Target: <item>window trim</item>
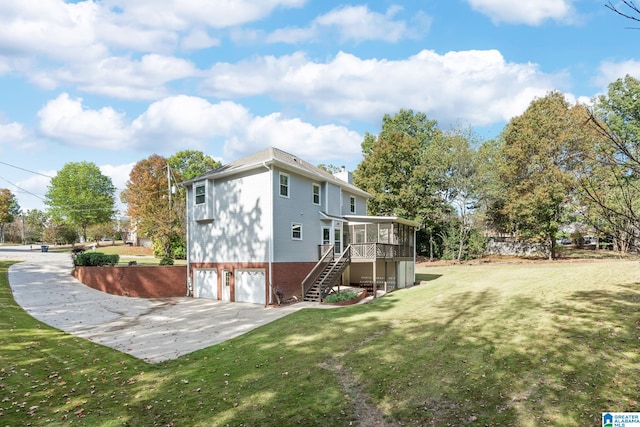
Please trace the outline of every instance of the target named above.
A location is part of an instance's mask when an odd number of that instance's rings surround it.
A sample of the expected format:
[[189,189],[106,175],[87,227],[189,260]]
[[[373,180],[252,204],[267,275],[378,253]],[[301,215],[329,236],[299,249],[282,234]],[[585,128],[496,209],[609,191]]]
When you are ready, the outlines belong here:
[[[320,184],[314,183],[312,183],[312,203],[315,205],[321,205],[321,199],[322,201],[321,194],[321,188]],[[317,195],[315,190],[317,187]],[[316,200],[316,196],[317,198],[317,203]]]
[[355,214],[356,212],[356,200],[355,196],[350,196],[350,213]]
[[[290,198],[290,175],[282,172],[279,172],[279,196],[285,198]],[[286,185],[283,186],[282,179],[284,177],[286,177]],[[283,187],[284,188],[286,188],[286,194],[282,194]]]
[[[200,183],[198,184],[194,184],[194,204],[198,206],[206,204],[206,184],[204,183]],[[202,189],[202,193],[200,195],[199,192],[200,189]]]
[[[303,240],[303,225],[302,223],[298,223],[292,222],[291,225],[291,239],[294,240],[299,240],[299,241]],[[294,236],[297,233],[299,233],[299,237]]]

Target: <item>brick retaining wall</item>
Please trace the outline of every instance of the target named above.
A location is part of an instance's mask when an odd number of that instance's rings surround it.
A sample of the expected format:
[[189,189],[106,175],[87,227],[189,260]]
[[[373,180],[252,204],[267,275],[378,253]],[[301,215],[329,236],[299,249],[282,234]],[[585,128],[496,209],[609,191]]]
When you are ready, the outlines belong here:
[[103,267],[75,267],[72,275],[89,287],[111,294],[131,297],[154,298],[185,296],[187,291],[187,273],[186,266],[133,266],[111,267],[105,266]]

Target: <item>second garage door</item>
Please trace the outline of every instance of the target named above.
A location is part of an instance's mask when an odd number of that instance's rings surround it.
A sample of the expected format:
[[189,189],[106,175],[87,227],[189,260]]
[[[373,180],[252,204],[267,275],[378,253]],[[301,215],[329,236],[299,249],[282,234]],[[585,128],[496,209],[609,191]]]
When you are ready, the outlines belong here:
[[195,299],[196,298],[218,299],[217,292],[217,270],[213,269],[194,269],[194,283],[193,290]]
[[266,289],[265,270],[263,269],[237,269],[235,272],[235,302],[247,302],[261,304],[265,304],[266,298]]

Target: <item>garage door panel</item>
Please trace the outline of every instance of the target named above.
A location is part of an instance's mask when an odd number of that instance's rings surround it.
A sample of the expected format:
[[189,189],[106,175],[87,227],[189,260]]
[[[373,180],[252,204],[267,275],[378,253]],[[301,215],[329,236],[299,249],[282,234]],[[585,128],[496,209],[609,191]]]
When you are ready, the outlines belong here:
[[218,277],[217,276],[217,269],[194,269],[194,298],[218,299],[217,290]]
[[266,282],[264,269],[238,269],[235,273],[235,302],[247,302],[261,304],[265,304],[266,300],[265,289]]

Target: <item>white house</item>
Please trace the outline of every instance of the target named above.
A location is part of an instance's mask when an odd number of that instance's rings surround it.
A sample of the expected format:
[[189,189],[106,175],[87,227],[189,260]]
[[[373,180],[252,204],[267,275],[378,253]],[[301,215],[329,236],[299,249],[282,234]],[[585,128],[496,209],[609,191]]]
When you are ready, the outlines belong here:
[[415,222],[395,217],[367,217],[367,202],[371,195],[351,184],[350,174],[344,171],[334,176],[293,155],[275,148],[269,148],[223,166],[182,184],[187,190],[187,245],[188,279],[193,297],[265,304],[276,302],[276,293],[285,298],[294,296],[320,300],[336,283],[373,286],[375,276],[377,287],[398,288],[412,285],[415,280]]

